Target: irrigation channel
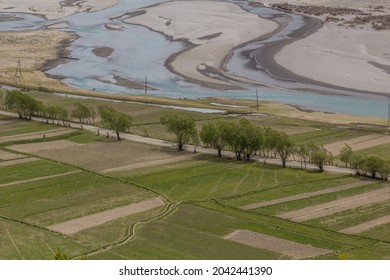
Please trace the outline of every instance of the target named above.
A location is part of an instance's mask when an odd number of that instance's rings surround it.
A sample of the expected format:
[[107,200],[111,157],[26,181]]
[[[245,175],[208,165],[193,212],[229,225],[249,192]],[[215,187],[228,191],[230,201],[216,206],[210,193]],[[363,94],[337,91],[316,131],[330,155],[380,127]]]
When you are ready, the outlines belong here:
[[[103,11],[78,13],[67,17],[55,20],[48,20],[43,17],[19,13],[0,13],[19,17],[23,20],[4,22],[0,23],[0,31],[34,29],[42,29],[57,23],[67,22],[69,26],[58,29],[75,33],[80,36],[68,48],[71,58],[68,62],[46,71],[46,73],[58,77],[67,84],[74,87],[113,93],[132,94],[141,94],[144,90],[130,89],[118,84],[116,77],[141,83],[148,77],[148,84],[157,90],[147,91],[151,95],[179,98],[223,97],[256,99],[256,88],[259,93],[259,100],[272,101],[294,105],[304,108],[321,111],[387,118],[388,114],[388,108],[387,97],[375,95],[328,88],[310,84],[304,84],[279,78],[274,76],[260,65],[257,54],[265,47],[287,39],[294,33],[304,30],[304,26],[311,23],[309,18],[264,7],[254,6],[245,1],[229,1],[240,6],[245,10],[265,18],[271,18],[279,22],[283,28],[278,32],[260,41],[252,42],[235,50],[226,65],[226,71],[232,74],[252,79],[261,83],[274,85],[276,88],[264,86],[244,85],[246,90],[221,90],[211,89],[187,82],[181,77],[169,71],[164,65],[167,58],[176,53],[188,47],[184,42],[172,41],[161,34],[140,26],[124,23],[122,15],[133,10],[164,2],[168,0],[120,0],[119,4]],[[109,57],[102,57],[95,55],[92,50],[98,47],[108,47],[115,50]],[[120,30],[107,28],[106,24],[121,26]]]

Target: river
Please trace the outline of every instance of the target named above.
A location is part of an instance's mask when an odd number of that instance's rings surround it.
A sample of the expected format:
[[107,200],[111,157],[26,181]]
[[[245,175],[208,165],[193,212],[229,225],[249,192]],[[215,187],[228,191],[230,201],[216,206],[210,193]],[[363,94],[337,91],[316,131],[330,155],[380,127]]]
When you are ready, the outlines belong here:
[[[241,54],[261,48],[268,43],[285,39],[292,32],[300,28],[304,23],[303,17],[298,15],[290,14],[263,7],[254,7],[243,1],[230,1],[239,5],[246,10],[266,18],[273,18],[285,26],[280,32],[260,42],[253,42],[234,51],[231,58],[226,65],[226,72],[250,78],[262,83],[271,84],[284,89],[277,89],[264,86],[244,85],[248,90],[217,90],[205,88],[199,85],[188,83],[181,77],[171,72],[163,64],[169,56],[186,48],[186,44],[182,42],[172,42],[163,35],[143,27],[124,23],[119,15],[123,14],[132,10],[164,2],[167,0],[134,0],[130,1],[120,0],[118,5],[99,12],[79,13],[57,20],[47,20],[37,16],[25,14],[16,14],[2,13],[24,18],[20,21],[0,22],[0,30],[16,30],[44,28],[56,23],[67,22],[69,26],[60,30],[78,33],[79,37],[68,47],[73,59],[46,72],[49,74],[63,77],[63,82],[74,87],[112,93],[133,94],[141,94],[143,90],[131,90],[116,83],[115,76],[142,83],[147,75],[149,85],[157,89],[148,91],[149,95],[164,96],[174,98],[199,98],[211,96],[256,99],[256,88],[259,93],[259,100],[274,101],[321,111],[387,118],[388,112],[387,98],[377,95],[371,95],[325,88],[318,86],[280,80],[274,77],[265,69],[248,67],[249,59]],[[109,57],[98,57],[91,51],[98,47],[108,47],[115,50]],[[121,30],[114,30],[106,28],[106,23],[121,26]],[[310,89],[308,91],[296,90],[298,88]]]

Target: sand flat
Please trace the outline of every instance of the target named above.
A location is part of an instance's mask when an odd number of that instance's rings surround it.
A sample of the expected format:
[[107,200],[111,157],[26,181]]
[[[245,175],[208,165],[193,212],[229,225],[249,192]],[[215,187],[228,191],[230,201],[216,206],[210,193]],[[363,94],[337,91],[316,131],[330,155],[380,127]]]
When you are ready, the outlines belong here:
[[258,38],[275,30],[278,26],[275,22],[258,17],[258,16],[243,10],[238,6],[230,3],[215,1],[174,1],[165,3],[145,9],[146,13],[130,18],[126,22],[145,26],[156,31],[161,32],[175,40],[186,40],[191,43],[193,47],[175,56],[169,63],[173,71],[178,73],[185,77],[206,83],[210,83],[225,86],[230,85],[228,82],[204,75],[202,71],[209,67],[213,69],[220,69],[224,60],[233,48],[241,44]]
[[225,239],[237,242],[241,244],[249,246],[268,250],[280,253],[286,255],[291,258],[296,259],[301,259],[313,257],[320,255],[331,253],[332,251],[327,249],[319,248],[315,247],[311,245],[303,244],[288,240],[276,237],[255,232],[247,230],[237,230],[224,237]]
[[356,29],[339,27],[332,23],[327,23],[315,33],[303,39],[294,42],[286,46],[275,56],[275,60],[278,64],[297,75],[317,81],[335,86],[370,92],[384,93],[388,93],[388,86],[390,82],[390,75],[381,67],[377,67],[372,62],[378,63],[386,66],[390,66],[390,56],[388,50],[390,43],[390,32],[380,32],[368,29]]

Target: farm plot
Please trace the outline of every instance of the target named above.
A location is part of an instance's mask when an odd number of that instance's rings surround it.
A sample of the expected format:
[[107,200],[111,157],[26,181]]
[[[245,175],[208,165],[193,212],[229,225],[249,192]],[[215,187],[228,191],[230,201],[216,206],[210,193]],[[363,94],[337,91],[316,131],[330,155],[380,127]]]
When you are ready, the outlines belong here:
[[390,143],[386,144],[385,144],[372,147],[364,149],[357,151],[354,152],[354,154],[360,155],[375,156],[379,157],[385,160],[390,160]]
[[75,131],[74,129],[65,128],[61,128],[59,129],[43,130],[38,132],[26,133],[15,135],[0,137],[0,143],[28,140],[47,138],[64,135],[69,134]]
[[101,212],[82,217],[72,220],[61,223],[48,226],[48,229],[59,232],[65,234],[74,234],[83,230],[98,226],[111,221],[128,216],[164,206],[164,202],[159,198],[155,198],[147,200],[125,206],[119,207]]
[[33,122],[12,118],[8,118],[10,119],[2,120],[0,122],[0,138],[12,136],[12,137],[17,136],[22,134],[33,133],[37,133],[42,131],[46,131],[54,129],[58,129],[58,126],[40,123],[41,122]]
[[361,194],[352,196],[321,204],[312,206],[278,215],[280,218],[289,219],[293,221],[300,222],[311,220],[322,217],[327,216],[350,209],[354,209],[360,206],[362,206],[390,200],[390,187],[387,187],[375,190]]
[[63,176],[41,180],[38,182],[31,182],[0,188],[0,215],[25,222],[44,227],[115,208],[146,200],[155,197],[155,195],[136,187],[94,174],[83,172],[79,172],[71,175]]
[[279,238],[268,235],[262,234],[256,232],[245,230],[237,230],[224,237],[225,239],[237,242],[241,244],[246,245],[252,247],[266,249],[270,251],[275,251],[282,254],[287,256],[293,259],[298,259],[309,258],[331,253],[332,251],[327,249],[317,248],[310,245],[302,244],[284,239]]
[[43,260],[52,259],[58,249],[69,252],[76,255],[81,254],[91,249],[88,246],[84,245],[79,242],[49,231],[0,217],[0,260],[19,260],[23,259],[30,260]]
[[371,134],[363,136],[344,140],[326,144],[326,145],[323,146],[335,156],[340,154],[340,150],[345,146],[345,144],[349,145],[352,149],[354,151],[362,150],[365,149],[385,144],[390,143],[390,136],[383,135],[379,134]]
[[347,250],[356,246],[367,245],[367,241],[337,233],[317,229],[303,225],[297,225],[290,222],[270,217],[264,217],[251,213],[239,212],[232,210],[227,210],[211,203],[206,203],[201,206],[186,204],[182,205],[163,218],[145,223],[135,232],[135,236],[131,241],[108,250],[87,256],[93,259],[233,259],[289,259],[290,257],[283,253],[261,248],[253,247],[225,239],[224,237],[237,229],[249,230],[262,234],[270,235],[278,238],[318,248],[324,252],[336,250]]
[[183,153],[168,149],[163,149],[153,146],[125,141],[118,141],[114,140],[108,141],[97,141],[85,144],[81,144],[71,141],[63,140],[49,142],[18,145],[13,145],[8,148],[36,155],[62,162],[74,165],[91,170],[109,172],[117,169],[121,170],[121,168],[126,169],[137,168],[137,166],[130,166],[134,164],[139,164],[139,167],[147,167],[149,163],[152,167],[155,160],[169,160],[174,158],[178,160],[185,160],[186,158],[176,156]]
[[[344,185],[346,189],[333,192],[328,192],[320,195],[312,196],[305,198],[278,203],[250,210],[251,211],[258,213],[276,216],[281,215],[287,212],[296,211],[301,209],[310,207],[342,199],[351,197],[357,195],[363,195],[372,191],[380,189],[384,187],[384,183],[377,183],[373,182],[372,184],[352,187],[347,187],[351,185],[349,184]],[[281,198],[277,200],[274,200],[274,202],[280,202]],[[296,196],[306,195],[305,194],[301,194]],[[288,196],[285,200],[289,200]],[[289,198],[296,198],[293,196]],[[333,188],[330,188],[331,191]]]
[[[324,187],[330,185],[329,180],[321,183],[321,179],[334,179],[347,178],[347,176],[322,174],[306,172],[302,170],[282,169],[277,167],[253,163],[231,161],[222,159],[208,158],[199,160],[202,164],[192,167],[178,167],[174,170],[142,176],[132,178],[121,175],[128,181],[143,185],[160,193],[172,200],[177,200],[204,199],[228,197],[256,191],[261,192],[293,185],[298,189],[299,184],[316,187],[318,181]],[[303,186],[301,192],[306,191]]]
[[316,191],[299,194],[271,200],[255,203],[250,204],[240,207],[240,209],[247,210],[255,209],[257,208],[269,206],[282,203],[308,198],[317,196],[341,191],[359,187],[367,185],[372,184],[372,181],[357,181],[359,182],[355,182],[344,185],[328,188]]
[[318,227],[328,228],[335,231],[338,231],[350,234],[355,234],[379,240],[390,241],[390,223],[389,219],[390,207],[390,200],[379,202],[372,204],[359,206],[353,209],[343,211],[327,216],[311,220],[305,223]]
[[57,163],[50,162],[45,160],[38,160],[36,161],[28,162],[24,162],[14,165],[0,166],[0,186],[4,186],[4,185],[17,182],[21,183],[26,180],[30,180],[32,179],[39,180],[40,178],[44,178],[48,176],[59,175],[67,173],[76,171],[76,169],[72,167]]
[[0,160],[11,160],[26,157],[24,156],[19,154],[11,153],[6,151],[0,150]]

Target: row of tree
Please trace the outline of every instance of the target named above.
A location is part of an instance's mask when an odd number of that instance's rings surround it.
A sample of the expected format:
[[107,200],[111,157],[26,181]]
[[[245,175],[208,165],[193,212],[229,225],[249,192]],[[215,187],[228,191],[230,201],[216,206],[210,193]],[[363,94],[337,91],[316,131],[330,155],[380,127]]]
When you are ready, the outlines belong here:
[[387,181],[390,174],[390,163],[384,159],[374,156],[369,156],[362,154],[357,154],[353,151],[351,147],[346,144],[341,150],[340,155],[340,159],[346,166],[351,168],[355,170],[355,174],[363,176],[368,177],[385,180]]
[[322,146],[310,144],[295,145],[287,134],[268,127],[262,128],[245,119],[241,119],[237,122],[229,121],[224,121],[208,122],[201,127],[199,134],[196,128],[195,120],[189,116],[170,115],[166,115],[161,118],[161,123],[167,127],[169,132],[176,134],[176,141],[179,150],[183,150],[183,145],[191,142],[197,145],[200,139],[204,146],[217,150],[218,156],[221,157],[223,150],[227,149],[234,152],[237,160],[245,159],[249,160],[251,156],[257,154],[267,158],[273,158],[280,157],[284,168],[287,161],[291,156],[300,160],[302,169],[309,162],[317,164],[322,172],[325,164],[332,162],[332,155]]
[[[245,159],[249,160],[252,155],[257,154],[267,158],[280,158],[285,168],[287,160],[291,157],[301,162],[301,168],[306,168],[306,163],[315,163],[322,172],[325,164],[332,164],[332,154],[322,146],[311,144],[294,144],[287,134],[268,127],[262,128],[245,119],[241,119],[237,122],[229,121],[223,121],[209,122],[203,125],[198,133],[195,121],[192,117],[173,114],[166,114],[160,120],[161,124],[165,125],[169,132],[175,133],[178,149],[182,151],[185,144],[191,143],[197,146],[201,142],[206,146],[217,150],[218,156],[222,157],[222,151],[228,149],[235,153],[237,160]],[[32,116],[42,117],[57,123],[61,121],[64,126],[72,119],[77,119],[80,123],[93,124],[97,115],[96,111],[91,107],[78,102],[74,104],[74,108],[70,115],[66,108],[50,104],[46,105],[28,95],[15,90],[0,94],[0,108],[17,113],[20,118],[31,120]],[[367,176],[387,180],[390,173],[390,163],[376,156],[366,156],[359,154],[355,154],[350,146],[345,145],[340,152],[340,160],[355,171],[357,175]],[[133,121],[131,117],[108,106],[98,106],[98,112],[103,126],[116,132],[117,137],[120,141],[120,132],[129,132]]]
[[[76,119],[83,124],[94,124],[97,113],[91,106],[87,106],[79,102],[75,103],[72,111],[70,114],[66,108],[59,106],[49,104],[49,105],[44,104],[28,95],[16,90],[12,90],[0,96],[0,108],[8,111],[17,113],[21,119],[31,120],[33,116],[44,118],[47,123],[50,119],[54,123],[55,121],[60,122],[64,125],[69,125],[69,121],[72,119]],[[126,114],[117,111],[109,106],[105,105],[103,106],[99,106],[98,110],[103,126],[116,132],[117,138],[120,141],[120,132],[128,132],[132,124],[132,118]]]

